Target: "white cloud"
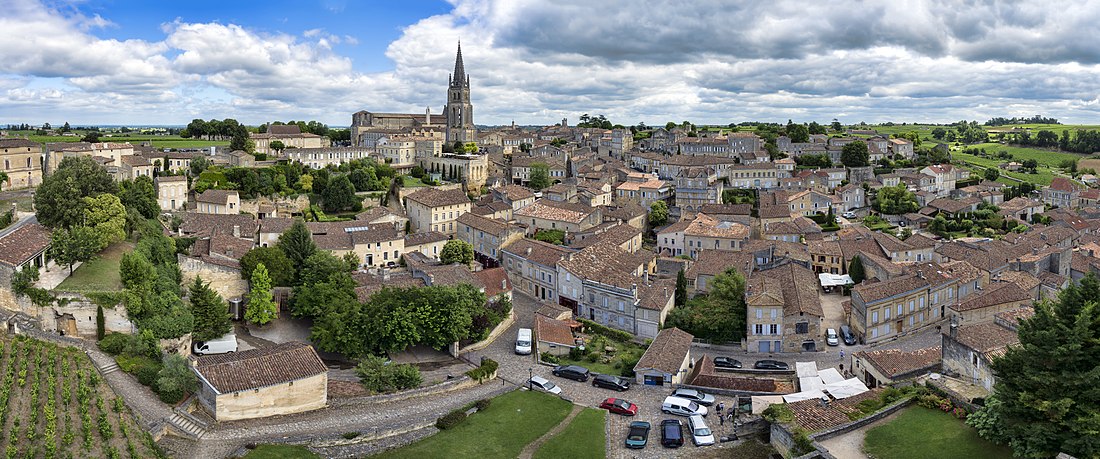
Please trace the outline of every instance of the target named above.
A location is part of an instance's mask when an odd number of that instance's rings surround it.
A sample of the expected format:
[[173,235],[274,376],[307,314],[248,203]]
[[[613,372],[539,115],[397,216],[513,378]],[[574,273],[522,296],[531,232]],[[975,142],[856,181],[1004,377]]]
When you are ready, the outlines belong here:
[[[1041,113],[1071,121],[1095,122],[1100,108],[1100,42],[1086,38],[1100,35],[1100,0],[962,4],[949,0],[902,2],[806,2],[786,0],[732,4],[716,0],[631,2],[623,1],[452,0],[453,11],[412,23],[385,51],[394,69],[377,73],[358,72],[337,45],[357,45],[358,38],[313,28],[298,35],[261,32],[239,24],[193,23],[181,18],[163,25],[163,41],[100,39],[119,27],[111,19],[47,6],[33,0],[14,0],[0,23],[0,118],[18,122],[29,116],[88,116],[87,122],[185,122],[193,117],[233,117],[252,124],[273,119],[310,118],[344,126],[356,110],[422,112],[426,105],[438,113],[445,101],[445,84],[453,66],[455,43],[461,38],[478,123],[553,123],[585,113],[604,114],[616,122],[660,124],[668,120],[719,123],[760,120],[943,121]],[[29,83],[45,78],[63,82],[55,87],[37,87]],[[344,8],[344,1],[332,0],[322,4],[335,12]]]

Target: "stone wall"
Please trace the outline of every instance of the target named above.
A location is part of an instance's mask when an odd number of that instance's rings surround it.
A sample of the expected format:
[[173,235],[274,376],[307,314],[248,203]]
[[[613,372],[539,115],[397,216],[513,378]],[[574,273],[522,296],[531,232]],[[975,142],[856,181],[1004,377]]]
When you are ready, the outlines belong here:
[[309,207],[309,200],[307,196],[303,195],[298,195],[294,197],[283,197],[279,196],[271,198],[266,197],[257,199],[242,200],[240,203],[240,211],[244,213],[249,213],[255,215],[259,215],[258,206],[262,202],[274,205],[277,211],[279,217],[290,217],[292,213],[298,213]]
[[327,403],[327,372],[291,382],[258,389],[217,395],[216,401],[215,420],[222,421],[249,419],[304,412],[325,407]]
[[183,285],[189,285],[199,275],[205,282],[209,282],[212,289],[227,300],[236,297],[243,297],[248,291],[248,282],[241,278],[239,269],[209,263],[195,258],[178,255],[179,263],[183,278]]
[[[34,305],[25,297],[17,299],[11,291],[4,289],[0,289],[0,307],[10,310],[20,312],[35,318],[40,322],[43,331],[54,333],[60,328],[64,329],[67,322],[67,316],[71,315],[77,336],[96,336],[96,321],[97,305],[80,294],[63,293],[58,296],[69,300],[63,305],[40,307]],[[124,306],[104,307],[105,327],[106,332],[133,333],[134,327],[127,315]],[[67,333],[73,333],[70,329]]]

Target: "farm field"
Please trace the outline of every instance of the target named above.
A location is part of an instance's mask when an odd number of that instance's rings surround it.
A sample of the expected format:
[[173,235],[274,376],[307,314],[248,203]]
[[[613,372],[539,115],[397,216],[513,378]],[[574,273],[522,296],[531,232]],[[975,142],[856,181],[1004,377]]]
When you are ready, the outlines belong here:
[[[157,148],[200,148],[212,146],[228,146],[230,141],[213,141],[184,138],[174,135],[134,134],[111,134],[110,138],[106,135],[101,137],[101,141],[110,142],[129,142],[136,145],[147,141]],[[32,141],[45,143],[64,142],[78,142],[83,136],[83,132],[76,136],[35,135],[33,131],[10,131],[9,136],[26,136]]]
[[59,346],[52,343],[17,336],[13,339],[0,339],[0,375],[3,379],[0,388],[0,440],[6,457],[45,458],[69,457],[128,458],[164,457],[149,436],[140,428],[123,402],[102,379],[88,358],[77,349]]

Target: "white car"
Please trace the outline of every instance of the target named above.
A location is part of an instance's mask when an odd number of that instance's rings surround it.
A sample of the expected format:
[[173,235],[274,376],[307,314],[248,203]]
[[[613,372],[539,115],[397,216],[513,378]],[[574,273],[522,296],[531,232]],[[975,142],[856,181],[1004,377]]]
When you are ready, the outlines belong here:
[[695,402],[687,399],[673,396],[670,396],[665,398],[661,408],[663,413],[684,416],[690,416],[697,415],[706,416],[708,412],[707,407],[702,406]]
[[836,331],[836,330],[832,328],[828,328],[826,332],[826,342],[828,346],[839,346],[839,336]]
[[689,417],[688,424],[689,430],[691,433],[693,441],[696,446],[703,446],[715,444],[715,437],[705,422],[703,416],[699,415],[693,415]]
[[842,214],[842,215],[844,218],[849,219],[855,218],[856,216],[855,212],[851,211],[847,211]]
[[552,382],[539,376],[534,376],[528,381],[531,388],[553,394],[558,395],[562,392],[561,388]]

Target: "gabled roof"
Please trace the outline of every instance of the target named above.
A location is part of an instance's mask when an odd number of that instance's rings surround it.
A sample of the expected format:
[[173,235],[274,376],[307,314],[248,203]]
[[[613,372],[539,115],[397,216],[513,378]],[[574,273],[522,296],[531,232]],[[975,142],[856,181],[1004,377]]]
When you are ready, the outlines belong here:
[[818,281],[813,272],[799,264],[791,262],[786,262],[777,267],[752,273],[747,284],[747,288],[752,294],[765,293],[781,298],[784,308],[784,315],[805,314],[816,316],[824,316],[817,290]]
[[1066,192],[1068,193],[1081,191],[1084,187],[1078,183],[1064,177],[1056,176],[1048,187],[1048,189],[1061,192]]
[[865,360],[877,369],[884,376],[891,378],[922,370],[930,369],[940,365],[942,358],[941,345],[937,345],[908,352],[898,349],[887,349],[856,352],[856,357]]
[[654,339],[634,368],[636,372],[646,369],[654,369],[670,374],[678,373],[682,364],[689,354],[694,336],[678,328],[674,327],[661,330]]
[[573,252],[571,249],[540,241],[529,239],[518,239],[502,249],[502,250],[525,260],[549,267],[556,267],[559,261],[563,259],[566,255]]
[[914,274],[906,275],[870,284],[864,283],[852,288],[853,294],[859,294],[865,304],[871,303],[901,294],[928,287],[928,282]]
[[50,246],[51,236],[50,230],[46,227],[37,223],[24,223],[0,238],[0,263],[10,266],[18,266]]
[[572,332],[569,326],[566,322],[537,314],[535,316],[535,333],[537,341],[555,344],[572,348],[576,345]]
[[430,187],[426,187],[407,196],[406,199],[430,207],[436,207],[452,205],[469,204],[470,202],[469,198],[462,190],[455,188],[446,190]]
[[299,342],[289,342],[270,347],[216,355],[204,355],[196,359],[195,370],[204,379],[220,394],[256,389],[290,382],[321,374],[327,373],[327,368],[310,345]]
[[235,190],[224,190],[208,189],[196,197],[197,202],[209,203],[223,205],[227,205],[230,196],[238,196],[238,192]]
[[964,301],[956,305],[951,306],[951,309],[958,311],[966,311],[985,308],[1015,302],[1028,301],[1032,299],[1030,294],[1022,289],[1014,283],[1001,282],[992,284],[976,295],[971,295]]

